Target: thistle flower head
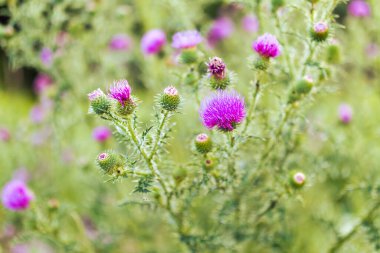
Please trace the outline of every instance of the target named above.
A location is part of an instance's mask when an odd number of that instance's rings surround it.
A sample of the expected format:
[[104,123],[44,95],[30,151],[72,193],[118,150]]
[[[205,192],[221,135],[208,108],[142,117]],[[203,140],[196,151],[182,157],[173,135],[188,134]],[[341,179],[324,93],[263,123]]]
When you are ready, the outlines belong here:
[[99,142],[104,142],[111,137],[112,133],[110,129],[108,127],[104,126],[100,126],[93,129],[92,135],[93,139]]
[[235,129],[237,124],[241,123],[244,119],[246,114],[245,109],[245,105],[244,100],[236,91],[232,90],[233,91],[218,91],[213,94],[202,102],[200,110],[200,115],[202,122],[204,126],[210,129],[216,127],[220,130],[225,131],[231,131]]
[[306,177],[304,173],[302,172],[296,171],[292,171],[290,177],[290,181],[291,185],[295,187],[296,188],[300,188],[304,185],[306,181]]
[[129,37],[125,34],[115,34],[111,39],[109,43],[109,49],[113,51],[122,51],[127,50],[129,49],[131,45],[131,41]]
[[199,134],[198,134],[195,139],[195,146],[197,151],[202,154],[205,154],[211,151],[212,147],[212,143],[211,139],[207,134],[203,133]]
[[253,43],[252,48],[263,57],[266,58],[274,58],[280,55],[281,51],[279,42],[277,41],[276,37],[268,33],[265,34],[261,36]]
[[165,88],[163,93],[161,97],[160,103],[163,109],[169,111],[175,111],[178,107],[180,103],[180,97],[177,89],[173,86],[169,86]]
[[358,17],[367,17],[371,15],[371,10],[369,4],[364,0],[352,0],[348,5],[348,12],[351,16]]
[[52,79],[49,75],[41,73],[39,74],[38,74],[34,81],[34,89],[37,94],[39,94],[45,90],[48,87],[53,84],[53,80]]
[[226,17],[222,17],[214,21],[214,22],[207,35],[207,39],[210,46],[214,46],[220,41],[224,39],[229,37],[232,33],[234,29],[233,23],[230,19]]
[[242,22],[242,27],[246,32],[253,33],[257,32],[259,28],[259,22],[256,16],[252,14],[249,14],[244,17],[243,18],[241,22]]
[[99,98],[104,95],[103,91],[99,88],[89,93],[88,96],[89,100],[92,101],[97,100],[95,99]]
[[195,30],[187,30],[189,31],[178,32],[172,36],[172,47],[178,49],[185,49],[194,47],[200,43],[201,43],[203,39],[199,32]]
[[328,23],[324,22],[320,21],[322,22],[317,22],[313,27],[311,31],[311,33],[312,39],[319,42],[324,41],[328,38],[329,32],[329,27]]
[[346,124],[350,123],[352,119],[353,111],[351,106],[347,104],[341,104],[338,111],[339,113],[339,118],[342,123]]
[[2,193],[2,202],[4,206],[5,207],[10,210],[17,211],[26,210],[29,206],[31,201],[33,200],[34,196],[25,183],[25,182],[16,179],[9,182],[4,186]]
[[158,53],[165,44],[166,42],[166,36],[164,32],[162,30],[158,29],[154,29],[147,32],[143,37],[141,41],[141,48],[144,54],[151,55],[149,54],[154,54]]
[[207,64],[208,68],[208,71],[211,75],[217,77],[215,78],[221,79],[225,77],[226,66],[222,59],[218,57],[212,57]]
[[118,101],[121,105],[125,106],[127,102],[130,102],[131,98],[131,88],[129,85],[127,80],[119,80],[115,82],[114,82],[113,86],[109,89],[109,97],[110,97]]

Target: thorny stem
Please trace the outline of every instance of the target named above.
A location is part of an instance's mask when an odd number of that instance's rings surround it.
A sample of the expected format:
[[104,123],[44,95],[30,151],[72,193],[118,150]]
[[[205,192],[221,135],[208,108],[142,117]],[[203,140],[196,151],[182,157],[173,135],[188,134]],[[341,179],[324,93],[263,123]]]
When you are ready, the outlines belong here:
[[344,236],[338,238],[338,239],[328,252],[329,253],[336,253],[344,244],[346,242],[353,236],[357,233],[361,226],[367,221],[372,219],[374,214],[380,207],[380,201],[378,201],[367,213],[360,221],[357,225],[353,227],[351,231]]
[[151,161],[156,153],[157,153],[157,149],[161,141],[161,136],[163,128],[165,124],[167,118],[169,114],[169,111],[165,111],[162,118],[158,128],[157,131],[156,137],[155,138],[155,142],[151,152],[149,156],[148,157],[149,161]]

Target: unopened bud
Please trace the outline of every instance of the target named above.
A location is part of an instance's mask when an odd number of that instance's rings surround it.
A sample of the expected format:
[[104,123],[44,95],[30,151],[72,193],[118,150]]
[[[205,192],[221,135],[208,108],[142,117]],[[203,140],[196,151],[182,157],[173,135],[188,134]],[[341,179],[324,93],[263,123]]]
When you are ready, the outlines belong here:
[[211,151],[212,147],[212,143],[211,138],[206,134],[202,133],[198,135],[197,135],[195,139],[195,146],[197,151],[202,154],[205,154]]
[[308,76],[305,77],[297,82],[293,88],[289,96],[288,101],[289,103],[293,103],[298,101],[299,100],[304,96],[308,94],[311,90],[314,84],[314,82],[312,78]]
[[169,111],[175,111],[178,107],[180,103],[180,97],[177,90],[174,86],[167,86],[169,87],[165,88],[163,95],[162,94],[160,103],[163,109]]
[[296,188],[300,188],[304,186],[306,179],[306,177],[304,173],[300,172],[296,172],[292,171],[290,175],[290,182],[292,186]]
[[314,41],[320,42],[324,41],[328,38],[329,32],[329,27],[327,23],[325,22],[317,22],[313,27],[311,31],[311,36]]
[[97,163],[104,173],[111,175],[115,173],[120,174],[121,169],[124,165],[124,160],[122,156],[115,153],[111,151],[112,152],[105,152],[98,155],[97,159]]
[[96,114],[100,115],[108,113],[111,106],[111,103],[105,94],[99,89],[98,89],[88,94],[88,97],[90,101],[90,105],[92,109]]
[[197,53],[196,48],[187,48],[182,50],[180,56],[180,62],[184,64],[192,64],[197,62],[198,60],[198,51]]

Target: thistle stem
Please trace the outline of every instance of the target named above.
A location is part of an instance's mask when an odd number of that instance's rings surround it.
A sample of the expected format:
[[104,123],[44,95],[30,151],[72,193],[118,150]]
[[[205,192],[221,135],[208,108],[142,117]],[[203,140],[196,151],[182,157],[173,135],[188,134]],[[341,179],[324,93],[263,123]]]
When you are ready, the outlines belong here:
[[154,156],[157,152],[158,147],[161,141],[161,137],[162,131],[164,127],[169,114],[169,111],[165,111],[162,118],[161,119],[155,138],[155,142],[151,152],[148,158],[150,162],[152,160]]
[[251,103],[249,107],[245,123],[244,127],[242,131],[242,135],[244,135],[246,132],[248,128],[250,123],[252,120],[254,116],[254,114],[253,114],[257,106],[258,101],[260,96],[260,91],[261,91],[260,87],[260,83],[259,80],[257,80],[255,85],[255,89]]

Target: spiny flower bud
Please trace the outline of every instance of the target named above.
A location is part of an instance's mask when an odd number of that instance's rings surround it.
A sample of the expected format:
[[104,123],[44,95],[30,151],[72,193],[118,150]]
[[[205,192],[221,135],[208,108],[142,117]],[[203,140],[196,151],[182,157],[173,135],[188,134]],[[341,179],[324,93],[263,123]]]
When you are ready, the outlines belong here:
[[327,48],[327,55],[326,59],[328,63],[332,64],[336,64],[340,63],[341,59],[341,57],[340,48],[338,43],[336,40],[332,40],[330,45]]
[[290,173],[290,182],[292,186],[296,188],[300,188],[303,187],[306,181],[306,177],[304,173],[298,171],[294,171]]
[[215,166],[216,163],[215,158],[208,156],[204,161],[203,166],[204,170],[208,171],[212,170]]
[[198,135],[197,135],[195,139],[195,146],[197,151],[202,154],[205,154],[211,151],[212,147],[212,143],[211,139],[207,134],[203,133],[202,133]]
[[347,104],[341,104],[338,111],[339,113],[339,117],[340,121],[344,124],[349,124],[352,120],[353,115],[353,111],[351,106]]
[[108,96],[116,101],[117,101],[116,106],[116,112],[121,115],[123,116],[127,116],[133,113],[134,109],[136,108],[136,104],[133,99],[131,95],[131,88],[129,85],[127,80],[121,80],[114,82],[114,86],[109,89],[109,94]]
[[175,181],[177,184],[177,185],[179,184],[186,178],[187,174],[187,170],[185,168],[181,167],[180,167],[176,169],[175,168],[173,175],[173,177]]
[[198,60],[198,52],[194,49],[196,48],[189,48],[181,51],[180,58],[179,58],[181,63],[186,64],[192,64],[197,62]]
[[109,151],[111,152],[104,152],[99,154],[97,158],[97,163],[100,168],[104,171],[104,173],[111,175],[115,173],[116,172],[117,174],[124,165],[124,160],[122,156],[114,153],[115,152]]
[[91,108],[96,114],[101,115],[109,112],[111,105],[110,101],[108,99],[101,89],[98,89],[88,94],[88,97],[90,101],[90,104]]
[[325,22],[319,22],[315,24],[314,24],[313,28],[311,31],[311,35],[312,39],[318,42],[320,42],[324,41],[328,38],[329,32],[329,27],[327,23]]
[[289,96],[288,101],[289,103],[293,103],[299,100],[304,96],[310,92],[314,84],[314,82],[312,78],[308,76],[305,77],[297,82],[293,88]]
[[222,59],[218,57],[213,57],[207,64],[208,68],[208,72],[210,75],[210,84],[213,89],[223,90],[224,89],[230,84],[230,79],[227,75],[226,73],[227,71],[226,66]]
[[263,57],[257,57],[252,63],[252,65],[255,69],[264,71],[267,70],[270,64],[270,62],[269,58]]
[[178,107],[180,103],[180,97],[177,90],[174,86],[169,86],[165,88],[164,91],[163,95],[161,97],[160,103],[163,109],[169,111],[175,111]]

